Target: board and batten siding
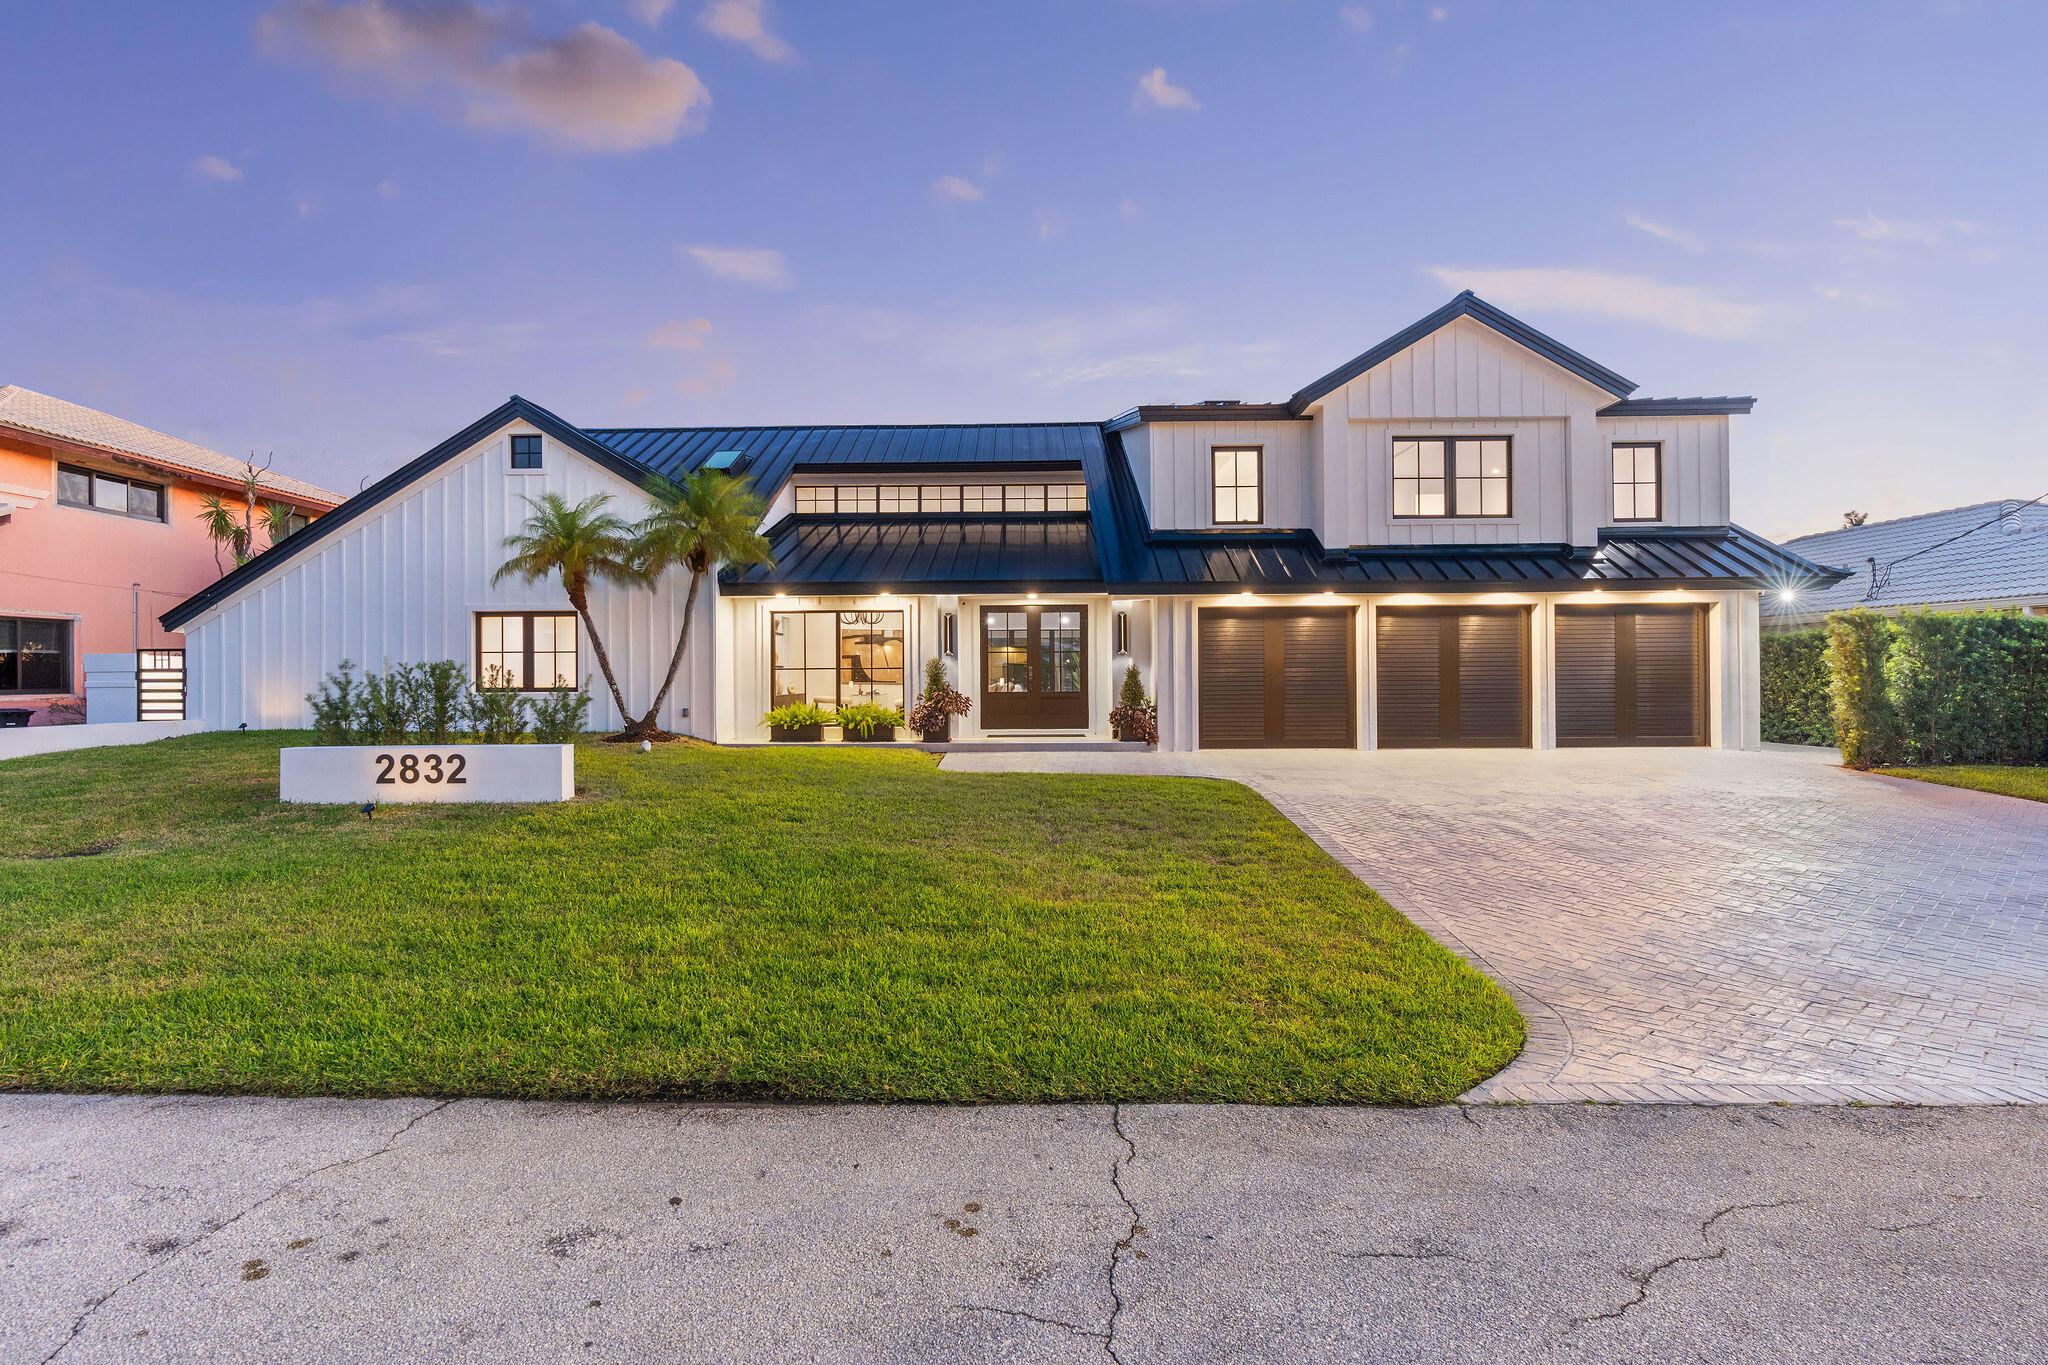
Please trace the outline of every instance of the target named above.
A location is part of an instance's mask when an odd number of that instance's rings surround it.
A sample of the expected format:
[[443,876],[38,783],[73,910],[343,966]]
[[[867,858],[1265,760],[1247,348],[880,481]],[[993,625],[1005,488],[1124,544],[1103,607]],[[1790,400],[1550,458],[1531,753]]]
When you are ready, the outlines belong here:
[[[1651,418],[1600,418],[1598,425],[1603,451],[1618,443],[1654,441],[1662,444],[1662,524],[1678,526],[1726,525],[1730,519],[1729,478],[1729,419],[1724,415]],[[1601,524],[1612,523],[1611,496]]]
[[[598,493],[613,497],[613,512],[631,521],[645,514],[650,504],[630,483],[549,437],[544,439],[541,471],[510,470],[509,436],[536,430],[512,422],[187,625],[189,707],[212,728],[297,728],[311,723],[306,699],[344,659],[379,673],[389,664],[455,660],[474,673],[475,615],[482,611],[571,610],[559,579],[489,581],[506,556],[502,542],[525,522],[528,498],[554,491],[573,503]],[[681,625],[688,578],[674,571],[652,589],[594,584],[590,605],[630,708],[645,709],[661,683]],[[714,575],[702,585],[688,654],[660,721],[670,731],[710,734],[711,624],[717,595]],[[579,621],[579,678],[590,687],[592,729],[616,729],[621,722]],[[708,702],[691,713],[693,695]]]
[[[1322,494],[1318,530],[1325,546],[1529,542],[1593,544],[1609,506],[1604,449],[1594,414],[1615,397],[1470,318],[1459,318],[1313,403],[1312,462],[1320,470]],[[1507,519],[1420,519],[1396,521],[1391,516],[1391,438],[1435,434],[1515,436],[1514,515]]]
[[1126,456],[1152,526],[1162,530],[1214,529],[1213,449],[1220,446],[1262,446],[1263,526],[1290,529],[1312,526],[1314,489],[1309,467],[1310,423],[1299,421],[1228,422],[1151,422],[1123,432]]

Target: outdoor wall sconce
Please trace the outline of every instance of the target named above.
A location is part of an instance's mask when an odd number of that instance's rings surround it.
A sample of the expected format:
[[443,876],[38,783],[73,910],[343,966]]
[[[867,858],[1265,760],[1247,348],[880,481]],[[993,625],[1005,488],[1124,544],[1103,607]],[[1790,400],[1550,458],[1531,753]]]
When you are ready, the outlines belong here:
[[1114,618],[1113,643],[1113,653],[1120,656],[1130,654],[1130,636],[1129,613],[1125,611],[1117,611]]
[[945,656],[957,658],[958,654],[957,625],[957,613],[948,612],[943,614],[942,625],[942,651]]

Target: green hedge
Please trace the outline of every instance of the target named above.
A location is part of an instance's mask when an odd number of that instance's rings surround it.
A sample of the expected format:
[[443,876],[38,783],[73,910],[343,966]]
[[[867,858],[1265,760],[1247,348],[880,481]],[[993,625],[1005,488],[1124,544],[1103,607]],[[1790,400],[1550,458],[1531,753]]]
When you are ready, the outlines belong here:
[[1761,736],[1765,742],[1811,745],[1834,745],[1836,739],[1827,650],[1827,632],[1820,628],[1761,636]]
[[1836,726],[1845,761],[1856,767],[1897,764],[2037,764],[2048,762],[2048,620],[2007,613],[1925,612],[1887,618],[1860,609],[1830,616],[1826,627]]

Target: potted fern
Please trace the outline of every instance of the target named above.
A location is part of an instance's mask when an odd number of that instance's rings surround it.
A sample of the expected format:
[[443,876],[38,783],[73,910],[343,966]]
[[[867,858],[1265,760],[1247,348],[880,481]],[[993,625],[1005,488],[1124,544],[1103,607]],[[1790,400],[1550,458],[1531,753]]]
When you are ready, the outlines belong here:
[[841,706],[835,714],[834,721],[842,730],[844,739],[850,742],[875,743],[894,741],[896,728],[903,724],[904,718],[901,710],[870,703],[855,703]]
[[972,709],[969,698],[952,686],[947,676],[943,660],[935,656],[926,661],[923,691],[908,713],[908,724],[927,743],[943,743],[949,740],[953,716],[965,716]]
[[785,704],[768,712],[763,717],[773,742],[817,742],[821,740],[823,727],[831,720],[830,714],[823,708],[807,702]]
[[1157,742],[1158,736],[1156,703],[1147,697],[1138,667],[1134,663],[1128,668],[1120,690],[1119,701],[1109,714],[1117,739],[1122,742],[1151,744]]

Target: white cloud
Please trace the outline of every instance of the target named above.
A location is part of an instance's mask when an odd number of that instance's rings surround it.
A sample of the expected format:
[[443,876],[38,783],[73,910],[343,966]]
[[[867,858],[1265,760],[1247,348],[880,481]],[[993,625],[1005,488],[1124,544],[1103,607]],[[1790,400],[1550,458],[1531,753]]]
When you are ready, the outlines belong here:
[[1039,210],[1034,213],[1034,226],[1040,241],[1049,240],[1064,233],[1066,228],[1066,220],[1064,216],[1047,210]]
[[1702,253],[1707,249],[1704,240],[1688,230],[1647,219],[1635,213],[1625,215],[1625,224],[1695,254]]
[[1141,206],[1132,198],[1123,198],[1118,207],[1118,212],[1121,219],[1127,223],[1134,223],[1140,220],[1142,213]]
[[1874,212],[1867,212],[1863,219],[1835,219],[1835,226],[1845,229],[1862,241],[1874,243],[1889,243],[1936,246],[1951,235],[1968,235],[1976,232],[1976,224],[1959,219],[1903,220],[1880,219]]
[[222,182],[233,182],[243,178],[244,172],[223,158],[210,154],[197,157],[190,165],[190,169],[196,174],[204,178]]
[[652,348],[695,350],[701,349],[705,339],[712,331],[712,325],[707,318],[698,317],[686,321],[670,320],[665,322],[650,335],[647,344]]
[[1341,5],[1337,11],[1340,20],[1345,26],[1357,33],[1363,34],[1372,32],[1375,22],[1374,13],[1362,6],[1353,4]]
[[737,373],[731,360],[715,357],[706,361],[694,372],[678,379],[675,386],[678,392],[686,395],[701,396],[723,393],[731,388]]
[[1136,110],[1154,108],[1193,112],[1201,107],[1188,89],[1170,83],[1163,67],[1156,67],[1139,78],[1132,97],[1132,107]]
[[1535,309],[1620,318],[1707,339],[1730,340],[1753,336],[1768,324],[1790,317],[1792,310],[1779,304],[1755,304],[1726,299],[1703,287],[1665,283],[1651,278],[1575,268],[1516,268],[1471,270],[1451,267],[1428,267],[1425,272],[1450,288],[1469,288],[1494,303],[1510,309]]
[[960,202],[975,202],[984,198],[985,192],[978,186],[963,177],[952,175],[942,175],[933,182],[932,191],[938,198]]
[[556,38],[537,35],[522,9],[485,7],[479,0],[440,0],[428,5],[402,5],[393,0],[287,0],[258,18],[256,32],[266,51],[305,58],[348,78],[371,80],[401,95],[453,93],[468,125],[530,132],[559,147],[618,154],[666,144],[703,127],[711,96],[692,69],[673,59],[651,56],[613,30],[590,21]]
[[1817,284],[1814,288],[1818,296],[1831,302],[1852,303],[1866,308],[1879,309],[1898,307],[1899,301],[1896,296],[1886,291],[1844,285],[1832,286]]
[[773,291],[787,290],[794,282],[789,263],[781,251],[769,248],[743,248],[700,245],[678,247],[709,273],[719,278],[756,286]]
[[631,14],[649,27],[658,27],[677,0],[626,0],[625,8]]
[[763,0],[714,0],[699,14],[698,23],[701,28],[717,37],[745,45],[759,58],[773,62],[793,61],[797,54],[791,45],[768,30]]
[[1430,8],[1429,17],[1434,22],[1443,22],[1448,18],[1449,12],[1447,8],[1440,6]]

